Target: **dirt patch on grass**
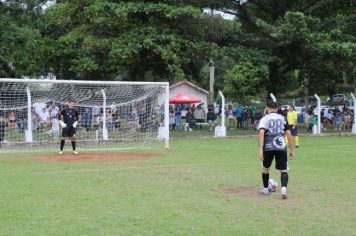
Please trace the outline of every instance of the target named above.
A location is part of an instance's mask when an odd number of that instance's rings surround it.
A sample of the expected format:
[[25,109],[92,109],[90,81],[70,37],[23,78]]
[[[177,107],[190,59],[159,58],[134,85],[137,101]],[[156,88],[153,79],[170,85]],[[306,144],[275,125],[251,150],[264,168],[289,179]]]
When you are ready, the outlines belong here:
[[294,211],[307,208],[311,206],[311,202],[309,202],[305,199],[296,198],[293,194],[291,198],[289,195],[287,200],[283,200],[280,194],[279,189],[275,192],[273,192],[269,195],[264,195],[260,194],[257,187],[249,187],[243,186],[241,187],[231,187],[222,189],[222,193],[225,194],[239,196],[248,198],[254,202],[254,203],[266,208],[266,207],[271,209],[285,211]]
[[248,187],[244,186],[242,187],[235,187],[225,188],[222,190],[224,194],[228,194],[241,196],[248,197],[255,197],[259,196],[258,190],[254,187]]
[[60,155],[54,156],[45,156],[39,157],[39,160],[43,161],[66,162],[107,162],[124,161],[143,160],[147,160],[151,158],[155,155],[157,156],[157,154],[149,153],[122,153],[118,152],[120,153],[80,153],[79,155],[67,154]]

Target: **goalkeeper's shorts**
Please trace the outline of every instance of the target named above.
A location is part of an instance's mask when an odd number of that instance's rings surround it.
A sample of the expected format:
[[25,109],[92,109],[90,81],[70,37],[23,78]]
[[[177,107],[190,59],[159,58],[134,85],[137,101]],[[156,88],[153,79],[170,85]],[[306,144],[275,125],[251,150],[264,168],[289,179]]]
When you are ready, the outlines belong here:
[[70,127],[66,127],[62,129],[62,137],[75,137],[76,131],[76,129],[72,126],[68,126]]

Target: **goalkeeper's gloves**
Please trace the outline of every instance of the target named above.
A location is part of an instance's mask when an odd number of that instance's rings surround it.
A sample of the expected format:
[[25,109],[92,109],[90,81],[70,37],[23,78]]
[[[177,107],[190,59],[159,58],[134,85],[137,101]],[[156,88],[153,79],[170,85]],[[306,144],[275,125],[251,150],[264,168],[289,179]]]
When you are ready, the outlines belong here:
[[78,123],[78,121],[75,121],[72,126],[75,128],[77,127]]
[[62,128],[66,128],[67,127],[67,123],[66,125],[61,119],[59,122],[62,127]]

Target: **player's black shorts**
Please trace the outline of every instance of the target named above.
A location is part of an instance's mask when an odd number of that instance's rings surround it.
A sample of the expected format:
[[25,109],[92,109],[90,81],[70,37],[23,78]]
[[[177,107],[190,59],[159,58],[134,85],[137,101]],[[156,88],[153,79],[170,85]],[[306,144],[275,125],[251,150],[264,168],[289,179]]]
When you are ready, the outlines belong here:
[[279,151],[276,150],[272,151],[264,151],[263,156],[264,160],[263,161],[263,166],[266,168],[270,168],[271,165],[274,158],[275,158],[275,168],[278,170],[287,170],[287,160],[288,160],[286,151]]
[[70,126],[68,127],[66,127],[62,129],[62,137],[75,137],[76,131],[76,129],[74,127]]
[[291,128],[293,127],[290,127],[291,135],[294,136],[298,136],[298,132],[297,128],[293,129]]

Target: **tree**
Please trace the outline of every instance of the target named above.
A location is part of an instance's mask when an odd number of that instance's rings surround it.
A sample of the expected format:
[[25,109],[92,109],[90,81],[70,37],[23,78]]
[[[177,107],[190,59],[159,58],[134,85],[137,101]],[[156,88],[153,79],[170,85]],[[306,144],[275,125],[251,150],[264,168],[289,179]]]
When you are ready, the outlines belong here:
[[8,77],[13,78],[25,76],[39,76],[46,73],[45,59],[43,57],[43,49],[42,47],[43,39],[40,32],[35,25],[41,14],[42,9],[40,6],[45,1],[35,1],[1,1],[0,6],[0,77]]
[[202,31],[199,27],[200,23],[201,10],[188,5],[169,2],[157,3],[153,1],[103,1],[87,0],[85,1],[62,1],[49,9],[46,14],[47,24],[44,31],[48,38],[49,48],[47,56],[58,78],[67,79],[77,78],[84,79],[102,79],[106,80],[123,78],[131,80],[180,80],[187,77],[192,78],[199,74],[200,69],[194,68],[198,60],[207,60],[210,50],[210,43],[203,40]]
[[[319,85],[330,93],[335,91],[336,85],[341,83],[343,74],[350,74],[352,65],[347,63],[355,58],[354,52],[356,51],[354,40],[355,24],[355,14],[351,9],[355,8],[355,3],[349,0],[335,1],[337,0],[324,1],[316,0],[312,1],[302,0],[292,1],[282,0],[274,0],[268,1],[256,0],[242,1],[235,0],[231,1],[219,1],[214,4],[210,1],[199,1],[202,6],[212,4],[215,8],[236,16],[236,20],[241,22],[243,30],[248,36],[236,44],[241,46],[269,52],[271,57],[268,63],[269,73],[268,83],[266,83],[266,88],[269,92],[278,93],[284,93],[289,90],[294,90],[304,85],[312,89]],[[295,78],[298,83],[294,83],[297,87],[291,88],[286,78],[296,70],[301,71],[300,76]],[[319,74],[320,68],[326,69],[327,73]],[[313,78],[307,82],[305,78]]]
[[268,78],[268,67],[265,65],[255,65],[250,62],[241,62],[236,65],[233,69],[226,74],[225,79],[225,84],[224,91],[229,98],[233,98],[235,101],[246,102],[250,99],[259,96],[263,97],[267,96],[265,89]]

